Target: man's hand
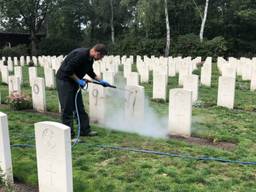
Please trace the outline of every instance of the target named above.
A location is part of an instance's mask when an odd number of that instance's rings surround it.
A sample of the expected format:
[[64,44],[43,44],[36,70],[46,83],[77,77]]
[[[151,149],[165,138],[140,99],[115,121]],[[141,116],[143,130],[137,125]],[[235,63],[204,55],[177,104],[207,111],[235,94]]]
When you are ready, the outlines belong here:
[[99,82],[102,86],[107,87],[111,85],[106,81],[104,80],[99,80]]
[[82,88],[84,88],[87,82],[85,82],[87,81],[83,79],[79,79],[75,81],[79,84],[79,86]]

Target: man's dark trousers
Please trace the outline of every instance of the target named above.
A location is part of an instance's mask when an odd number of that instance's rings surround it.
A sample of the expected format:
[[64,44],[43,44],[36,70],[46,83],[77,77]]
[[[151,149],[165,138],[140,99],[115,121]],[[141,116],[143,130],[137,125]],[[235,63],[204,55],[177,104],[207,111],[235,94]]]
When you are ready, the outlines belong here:
[[[62,123],[70,127],[71,129],[71,135],[75,136],[74,135],[73,120],[73,113],[75,110],[75,96],[79,87],[75,82],[73,82],[66,80],[61,80],[57,78],[56,79],[56,80],[58,95],[61,107],[61,117]],[[87,135],[90,131],[89,118],[87,113],[85,112],[82,97],[81,90],[78,94],[77,99],[77,104],[80,121],[80,130],[81,130],[80,134],[83,135]]]

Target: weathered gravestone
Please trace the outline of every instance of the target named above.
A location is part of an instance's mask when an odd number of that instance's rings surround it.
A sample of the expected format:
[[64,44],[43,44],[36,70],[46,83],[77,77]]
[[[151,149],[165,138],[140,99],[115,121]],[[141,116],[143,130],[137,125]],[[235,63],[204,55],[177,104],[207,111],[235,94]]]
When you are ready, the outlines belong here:
[[39,189],[40,192],[73,192],[72,166],[71,143],[70,129],[68,126],[55,122],[49,122],[41,122],[35,123],[36,150],[37,160],[38,177]]
[[144,120],[144,87],[140,86],[126,86],[125,90],[127,90],[125,93],[125,119],[127,122],[132,121],[138,121],[140,122]]
[[46,102],[45,87],[45,83],[43,78],[35,78],[32,85],[32,93],[33,109],[35,109],[37,111],[41,112],[45,112],[46,110]]
[[226,107],[230,109],[233,109],[234,104],[235,92],[235,78],[229,77],[221,77],[223,76],[219,77],[218,90],[218,96],[217,105],[220,106]]
[[170,135],[175,135],[179,136],[190,137],[191,135],[191,129],[192,109],[192,92],[178,88],[176,89],[171,89],[169,95],[169,127]]
[[1,112],[0,113],[0,168],[2,171],[4,175],[4,180],[8,182],[9,183],[13,183],[13,177],[12,166],[11,153],[9,136],[8,123],[7,115]]

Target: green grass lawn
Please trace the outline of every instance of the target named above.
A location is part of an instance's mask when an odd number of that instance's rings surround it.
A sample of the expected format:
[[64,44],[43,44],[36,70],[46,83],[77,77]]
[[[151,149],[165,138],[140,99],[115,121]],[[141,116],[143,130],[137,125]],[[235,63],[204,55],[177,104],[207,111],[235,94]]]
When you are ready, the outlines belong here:
[[[214,147],[198,145],[175,139],[155,139],[148,137],[143,137],[135,134],[113,131],[93,125],[93,129],[99,132],[99,136],[87,138],[81,138],[84,143],[79,144],[73,148],[72,156],[73,161],[74,192],[93,191],[148,191],[203,191],[233,191],[256,191],[256,165],[248,165],[228,164],[212,161],[201,161],[131,152],[98,147],[95,145],[102,144],[117,146],[122,146],[195,156],[203,156],[220,157],[231,160],[256,161],[256,146],[255,142],[256,136],[256,93],[249,91],[249,82],[237,77],[235,101],[235,108],[231,110],[216,106],[217,99],[218,75],[219,75],[215,64],[214,69],[211,88],[201,86],[199,92],[199,100],[193,108],[192,136],[206,138],[214,142],[225,141],[237,144],[234,149],[226,150]],[[0,110],[8,115],[11,144],[23,143],[34,144],[34,123],[41,121],[59,121],[59,116],[20,111],[12,111],[5,107]],[[36,156],[34,148],[12,148],[12,156],[15,180],[33,186],[37,186]],[[53,112],[58,112],[57,94],[55,90],[47,90],[47,110]],[[150,104],[159,117],[168,116],[168,103],[150,100]],[[27,67],[23,71],[25,82],[21,90],[29,94],[31,90],[28,84]],[[145,85],[145,95],[152,97],[152,74],[150,82]],[[0,88],[2,103],[4,102],[4,98],[8,93],[8,86],[1,84]],[[169,79],[168,89],[177,87],[178,81],[176,76]],[[43,77],[43,69],[39,68],[39,76]],[[194,74],[200,74],[198,69]]]

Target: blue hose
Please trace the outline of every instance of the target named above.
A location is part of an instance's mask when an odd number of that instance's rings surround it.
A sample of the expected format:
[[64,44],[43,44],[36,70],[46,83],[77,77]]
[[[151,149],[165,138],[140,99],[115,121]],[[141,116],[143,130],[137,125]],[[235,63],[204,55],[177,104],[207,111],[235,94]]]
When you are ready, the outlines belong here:
[[[174,153],[170,153],[158,151],[142,149],[126,147],[117,146],[105,145],[101,145],[95,144],[95,145],[83,143],[80,143],[89,147],[94,147],[108,149],[124,151],[129,151],[139,153],[143,153],[157,155],[171,157],[177,157],[183,159],[193,160],[204,161],[213,161],[217,162],[233,164],[248,165],[256,165],[256,162],[234,160],[230,160],[216,157],[198,156],[200,157],[195,156],[180,154]],[[28,148],[34,148],[35,146],[36,145],[24,144],[13,144],[15,145],[11,145],[11,147]]]

